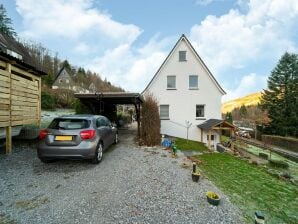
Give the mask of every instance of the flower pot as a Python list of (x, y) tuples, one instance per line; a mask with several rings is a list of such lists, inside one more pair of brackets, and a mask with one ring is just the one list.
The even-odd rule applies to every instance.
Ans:
[(194, 182), (198, 182), (200, 178), (200, 173), (192, 173), (192, 179)]
[(212, 192), (207, 192), (206, 197), (207, 195), (207, 201), (211, 204), (215, 206), (217, 206), (220, 202), (220, 198), (216, 193)]

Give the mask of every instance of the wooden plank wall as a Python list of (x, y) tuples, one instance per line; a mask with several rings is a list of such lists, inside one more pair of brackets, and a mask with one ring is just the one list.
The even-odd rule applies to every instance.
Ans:
[(36, 124), (40, 126), (41, 104), (41, 78), (29, 72), (23, 70), (15, 66), (0, 60), (0, 127), (5, 127), (7, 132), (10, 130), (6, 127), (12, 127), (18, 125), (32, 124)]

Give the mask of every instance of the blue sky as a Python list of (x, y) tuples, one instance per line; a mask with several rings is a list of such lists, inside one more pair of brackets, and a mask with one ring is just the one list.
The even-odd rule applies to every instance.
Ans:
[(227, 93), (223, 98), (224, 101), (238, 97), (261, 90), (266, 87), (266, 79), (282, 55), (285, 51), (297, 53), (298, 43), (298, 0), (292, 0), (272, 0), (178, 0), (152, 0), (148, 1), (134, 0), (46, 0), (39, 1), (30, 0), (1, 0), (13, 21), (16, 31), (22, 39), (29, 40), (42, 44), (51, 50), (53, 54), (57, 51), (60, 58), (67, 59), (73, 64), (97, 72), (105, 78), (129, 91), (142, 91), (153, 76), (182, 33), (187, 36), (199, 54)]

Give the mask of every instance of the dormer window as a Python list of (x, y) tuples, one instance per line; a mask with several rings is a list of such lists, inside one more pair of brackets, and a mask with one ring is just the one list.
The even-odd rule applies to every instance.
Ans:
[(179, 60), (180, 62), (185, 61), (186, 61), (186, 51), (179, 51)]

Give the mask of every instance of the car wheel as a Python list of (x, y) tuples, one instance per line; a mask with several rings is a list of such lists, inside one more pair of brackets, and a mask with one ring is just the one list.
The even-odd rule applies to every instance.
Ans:
[(102, 143), (99, 143), (95, 152), (94, 158), (92, 159), (92, 163), (97, 164), (102, 160), (103, 154), (103, 148)]
[(119, 141), (118, 137), (118, 133), (116, 133), (115, 136), (114, 144), (117, 144)]

